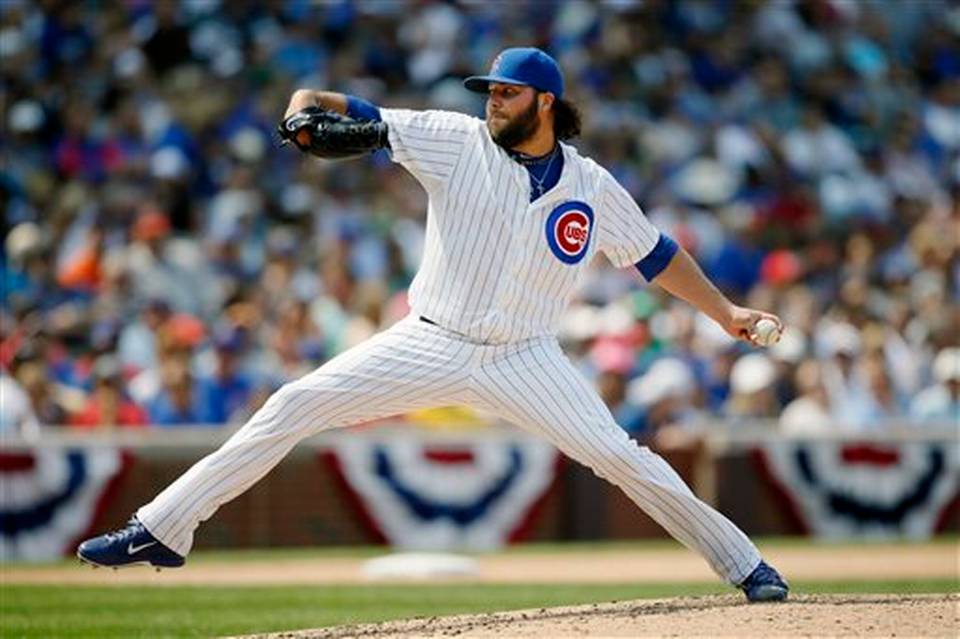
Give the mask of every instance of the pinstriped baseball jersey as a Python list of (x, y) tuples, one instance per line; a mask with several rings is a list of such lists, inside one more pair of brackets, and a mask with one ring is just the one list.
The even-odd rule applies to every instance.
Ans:
[(554, 333), (563, 313), (594, 254), (600, 250), (618, 267), (632, 266), (652, 251), (660, 236), (631, 197), (605, 169), (561, 142), (564, 165), (558, 184), (531, 203), (528, 172), (492, 140), (484, 120), (453, 112), (380, 109), (381, 116), (388, 125), (393, 159), (411, 172), (428, 192), (429, 200), (424, 257), (409, 294), (412, 311), (480, 343), (501, 343)]

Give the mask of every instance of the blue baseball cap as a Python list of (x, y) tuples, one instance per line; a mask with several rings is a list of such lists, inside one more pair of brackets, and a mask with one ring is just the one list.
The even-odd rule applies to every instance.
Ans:
[(476, 92), (486, 93), (490, 82), (529, 86), (541, 91), (550, 92), (558, 99), (563, 98), (564, 84), (563, 77), (557, 62), (548, 54), (538, 48), (526, 47), (524, 48), (509, 48), (501, 51), (493, 61), (489, 74), (481, 76), (472, 76), (465, 79), (463, 83), (466, 89)]

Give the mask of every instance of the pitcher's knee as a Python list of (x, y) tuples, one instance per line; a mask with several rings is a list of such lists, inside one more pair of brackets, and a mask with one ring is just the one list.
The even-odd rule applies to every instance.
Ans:
[(318, 409), (324, 403), (324, 396), (330, 394), (307, 386), (298, 381), (294, 381), (283, 385), (271, 395), (261, 409), (256, 412), (248, 423), (248, 427), (263, 429), (271, 429), (279, 426), (284, 430), (303, 428), (313, 428), (316, 421), (323, 416), (317, 415)]
[(573, 456), (588, 466), (601, 478), (612, 480), (627, 475), (634, 476), (640, 471), (642, 456), (637, 445), (633, 442), (627, 443), (606, 442), (601, 444), (590, 442), (583, 442), (580, 448), (573, 452)]
[(624, 482), (645, 484), (654, 487), (683, 493), (688, 489), (678, 477), (674, 480), (675, 473), (668, 467), (661, 472), (657, 471), (665, 463), (660, 456), (632, 440), (627, 439), (616, 443), (610, 442), (605, 445), (593, 445), (580, 451), (578, 457), (599, 477), (619, 485)]

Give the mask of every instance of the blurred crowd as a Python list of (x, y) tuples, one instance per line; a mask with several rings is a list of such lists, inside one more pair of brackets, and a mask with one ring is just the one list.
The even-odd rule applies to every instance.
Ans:
[(419, 263), (426, 195), (384, 152), (359, 161), (324, 163), (278, 147), (272, 131), (294, 88), (338, 89), (387, 106), (451, 109), (481, 115), (484, 102), (461, 88), (460, 79), (484, 69), (503, 46), (538, 45), (556, 56), (565, 70), (569, 95), (586, 117), (579, 149), (609, 169), (637, 199), (649, 217), (695, 256), (709, 276), (736, 301), (779, 313), (788, 327), (778, 345), (765, 351), (734, 343), (700, 314), (640, 281), (639, 274), (597, 262), (560, 331), (566, 351), (596, 385), (624, 428), (643, 440), (665, 425), (693, 425), (705, 419), (772, 420), (789, 433), (958, 423), (960, 413), (960, 7), (947, 2), (652, 0), (487, 2), (141, 0), (114, 2), (4, 0), (0, 5), (0, 63), (3, 123), (0, 192), (4, 213), (0, 433), (44, 424), (80, 428), (236, 424), (256, 409), (273, 390), (405, 315), (406, 289)]

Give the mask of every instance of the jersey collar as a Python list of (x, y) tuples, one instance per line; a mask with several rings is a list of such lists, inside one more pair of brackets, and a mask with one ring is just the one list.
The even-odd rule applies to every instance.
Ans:
[[(529, 202), (529, 206), (536, 208), (554, 203), (558, 200), (568, 197), (572, 189), (571, 184), (573, 179), (572, 175), (571, 162), (576, 157), (576, 151), (573, 147), (558, 140), (558, 144), (563, 155), (564, 164), (557, 184), (543, 194), (535, 202)], [(520, 189), (529, 194), (530, 185), (527, 170), (521, 163), (511, 158), (512, 163), (511, 170), (512, 176)], [(498, 146), (499, 150), (509, 157), (508, 152)], [(491, 143), (495, 143), (491, 137)]]
[(534, 202), (529, 203), (534, 206), (547, 206), (552, 207), (557, 201), (561, 200), (568, 199), (573, 189), (573, 170), (571, 166), (575, 158), (576, 152), (573, 147), (558, 141), (564, 162), (558, 182), (549, 190), (544, 193)]

